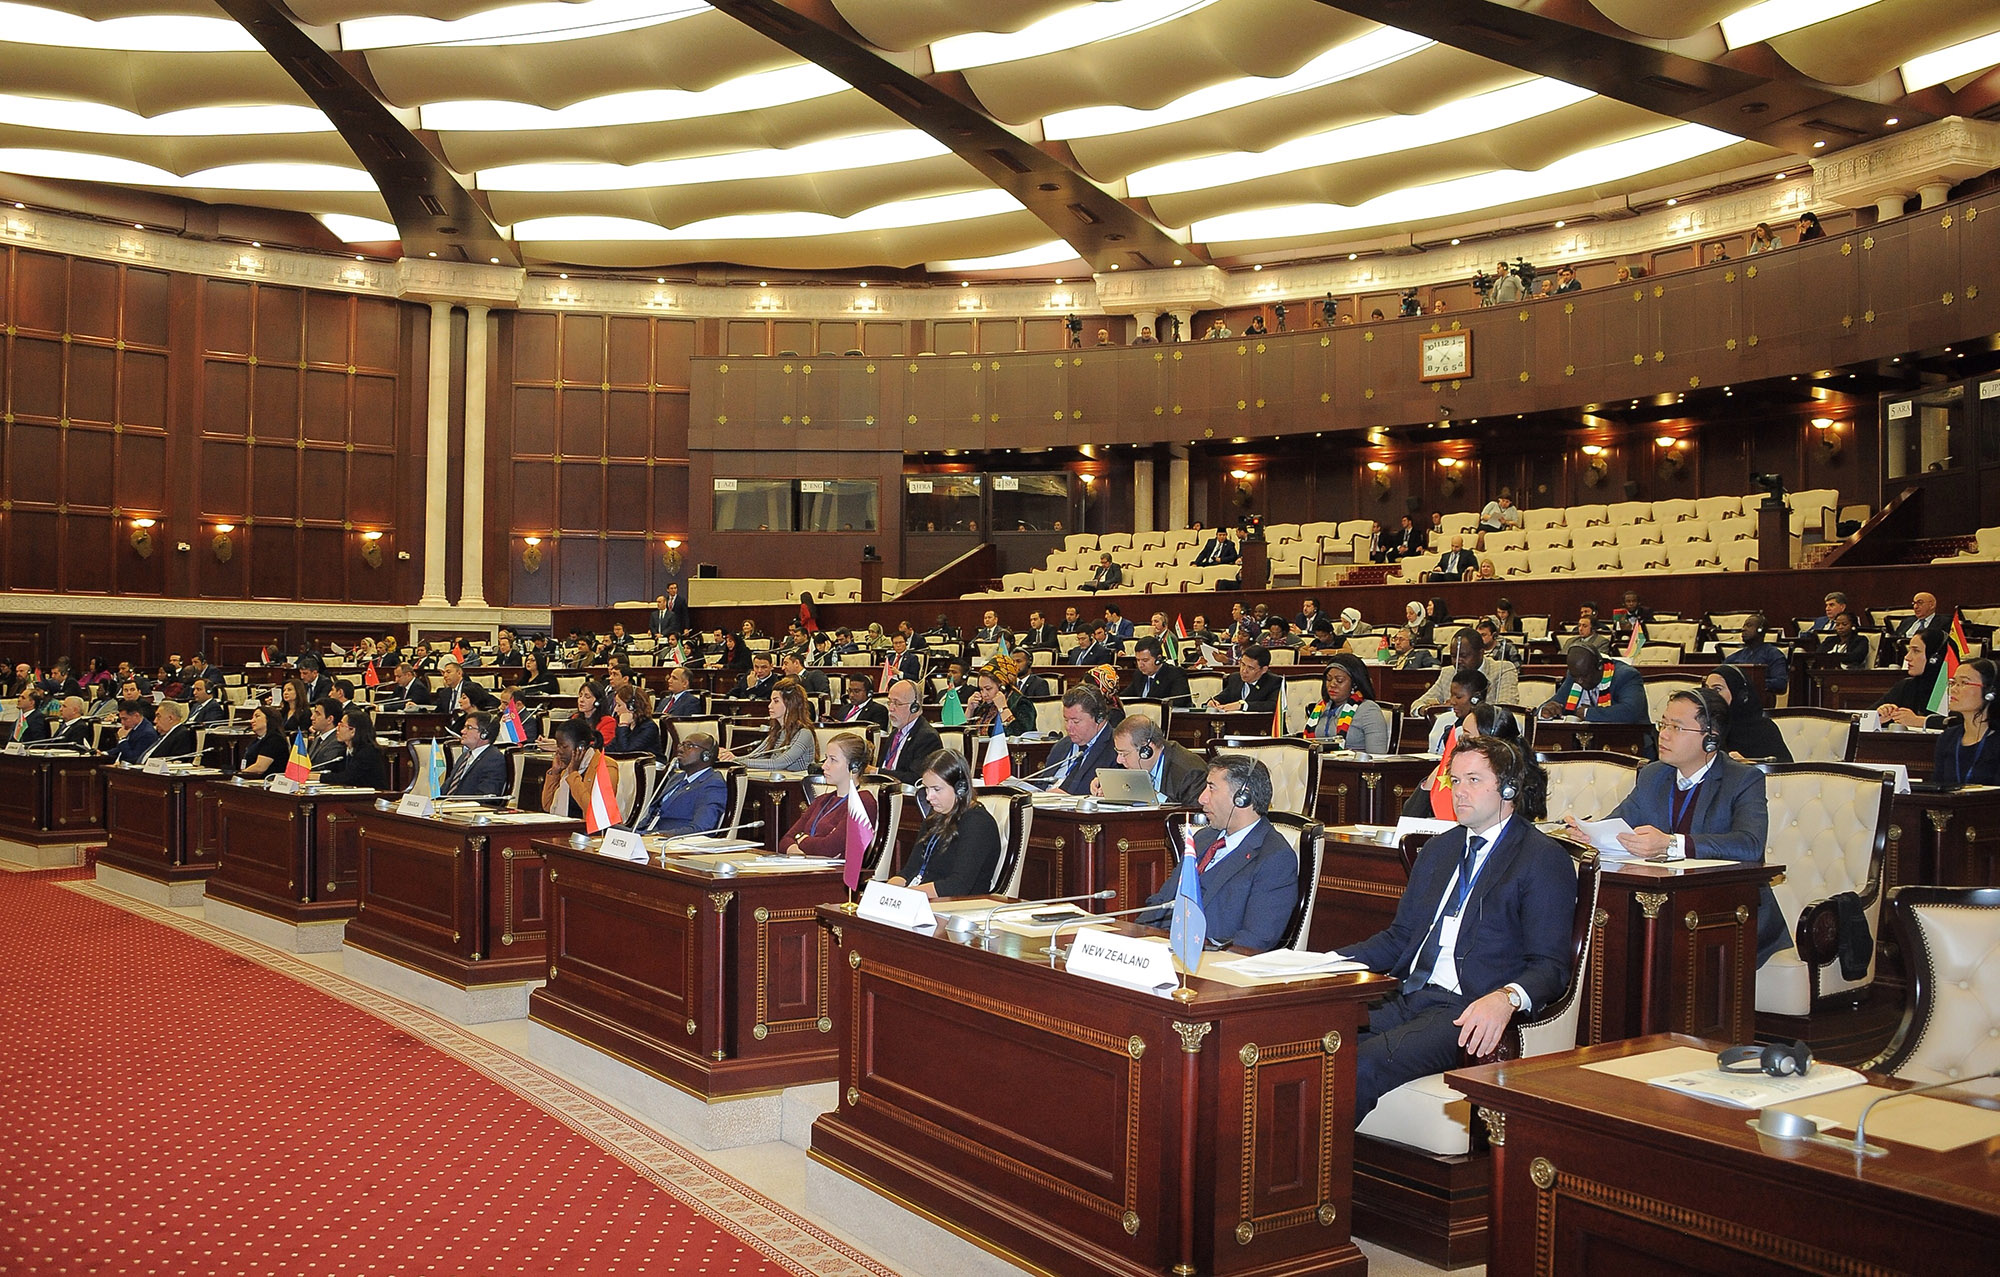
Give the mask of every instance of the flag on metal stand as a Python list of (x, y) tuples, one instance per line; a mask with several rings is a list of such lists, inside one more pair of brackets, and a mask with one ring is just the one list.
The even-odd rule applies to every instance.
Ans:
[(999, 785), (1011, 777), (1011, 755), (1004, 727), (996, 714), (993, 733), (988, 737), (981, 762), (981, 775), (982, 783), (989, 786)]
[(586, 832), (593, 835), (618, 824), (623, 816), (617, 797), (613, 767), (606, 756), (599, 752), (594, 770), (591, 798), (585, 817)]
[(1186, 833), (1170, 923), (1170, 949), (1188, 975), (1196, 974), (1206, 942), (1207, 934), (1199, 876), (1199, 865), (1194, 850), (1192, 828)]
[(850, 792), (847, 802), (843, 876), (847, 888), (851, 893), (859, 889), (867, 851), (874, 839), (875, 831), (862, 799), (862, 787), (857, 784)]

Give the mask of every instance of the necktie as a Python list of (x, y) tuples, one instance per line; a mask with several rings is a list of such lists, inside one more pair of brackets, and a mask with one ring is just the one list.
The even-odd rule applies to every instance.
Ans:
[(445, 787), (447, 793), (455, 789), (459, 782), (465, 774), (473, 757), (473, 751), (468, 751), (461, 758), (448, 777)]
[(665, 807), (672, 796), (685, 786), (687, 778), (684, 774), (676, 777), (671, 784), (666, 787), (657, 800), (643, 828), (639, 832), (643, 833), (651, 830), (660, 823)]
[(1412, 994), (1429, 982), (1441, 950), (1441, 931), (1439, 925), (1444, 917), (1455, 917), (1460, 914), (1469, 895), (1476, 858), (1485, 843), (1484, 837), (1468, 836), (1458, 869), (1456, 883), (1449, 903), (1434, 923), (1408, 977), (1402, 983), (1403, 994)]
[(1205, 873), (1216, 858), (1222, 851), (1227, 842), (1227, 836), (1216, 838), (1198, 863), (1198, 873)]
[(906, 726), (898, 731), (893, 740), (891, 748), (884, 764), (885, 769), (893, 769), (898, 761), (901, 749), (912, 724)]

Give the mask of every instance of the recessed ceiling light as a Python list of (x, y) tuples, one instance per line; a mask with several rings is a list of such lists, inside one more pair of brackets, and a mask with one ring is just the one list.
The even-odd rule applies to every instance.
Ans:
[(1890, 127), (1896, 127), (1899, 123), (1899, 117), (1891, 117), (1885, 119), (1885, 126)]
[(1264, 268), (1262, 264), (1256, 264), (1252, 266), (1253, 272), (1261, 272)]
[(1347, 256), (1349, 261), (1353, 261), (1358, 259), (1358, 253), (1351, 253)]
[(138, 224), (133, 224), (135, 230), (143, 231), (145, 228), (142, 224)]
[(565, 273), (559, 273), (559, 279), (566, 280), (570, 277)]
[(656, 277), (656, 284), (663, 284), (666, 282), (664, 277)]
[(1555, 228), (1560, 229), (1564, 228), (1566, 224), (1564, 220), (1559, 219), (1554, 224)]
[(1110, 266), (1111, 271), (1116, 271), (1120, 269), (1120, 264), (1116, 263), (1112, 263)]
[(488, 261), (492, 264), (499, 264), (500, 259), (497, 257), (490, 257)]
[(1780, 171), (1775, 176), (1775, 180), (1783, 180), (1787, 179), (1789, 175), (1788, 172)]
[(969, 281), (961, 281), (961, 288), (969, 288)]
[(257, 241), (252, 241), (252, 247), (260, 249), (262, 248), (261, 242)]
[(1183, 263), (1183, 259), (1176, 258), (1172, 260), (1173, 266), (1180, 267)]
[(1666, 201), (1667, 207), (1673, 207), (1677, 206), (1678, 202), (1677, 198), (1670, 198)]
[(1460, 239), (1454, 238), (1449, 241), (1452, 246), (1458, 246), (1460, 243)]
[(431, 251), (427, 254), (431, 258), (435, 258), (439, 255), (435, 251)]
[(1817, 140), (1812, 143), (1814, 149), (1820, 149), (1825, 147), (1825, 140)]
[(859, 283), (859, 288), (865, 289), (869, 287), (869, 282), (864, 280)]

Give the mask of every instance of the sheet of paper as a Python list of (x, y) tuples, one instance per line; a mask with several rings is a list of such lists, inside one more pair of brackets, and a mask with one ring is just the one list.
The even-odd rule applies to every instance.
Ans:
[(1344, 958), (1335, 952), (1320, 953), (1308, 951), (1276, 950), (1264, 953), (1222, 960), (1216, 965), (1227, 966), (1243, 974), (1258, 976), (1335, 974), (1341, 972), (1366, 970), (1365, 964)]
[(1578, 826), (1584, 833), (1592, 846), (1597, 849), (1605, 860), (1622, 860), (1635, 859), (1617, 840), (1617, 835), (1634, 832), (1629, 824), (1619, 817), (1596, 821), (1577, 821)]
[[(1869, 1143), (1889, 1141), (1937, 1151), (1947, 1151), (2000, 1136), (2000, 1112), (1956, 1101), (1949, 1091), (1884, 1103), (1868, 1116), (1866, 1133)], [(1895, 1092), (1872, 1084), (1773, 1106), (1817, 1119), (1825, 1130), (1838, 1130), (1850, 1137), (1857, 1117), (1866, 1104)]]

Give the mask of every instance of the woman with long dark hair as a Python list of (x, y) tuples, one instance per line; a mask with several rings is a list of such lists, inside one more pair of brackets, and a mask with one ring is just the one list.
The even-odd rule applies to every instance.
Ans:
[(718, 757), (725, 762), (756, 762), (758, 766), (779, 771), (804, 771), (816, 760), (817, 746), (805, 693), (797, 681), (785, 677), (776, 683), (769, 699), (769, 728), (763, 741), (749, 753), (740, 755), (725, 748)]
[(976, 895), (991, 890), (1002, 851), (997, 823), (973, 795), (972, 771), (964, 758), (954, 751), (938, 750), (926, 760), (917, 787), (919, 805), (925, 814), (898, 874), (889, 883), (919, 889), (936, 898)]
[(1723, 730), (1723, 748), (1739, 761), (1766, 760), (1788, 763), (1795, 761), (1781, 731), (1764, 709), (1759, 691), (1740, 666), (1724, 664), (1705, 677), (1704, 686), (1720, 695), (1730, 709)]
[(608, 746), (615, 737), (617, 724), (612, 715), (604, 685), (588, 679), (577, 691), (576, 710), (572, 717), (581, 720), (599, 736), (601, 745)]
[(327, 783), (383, 790), (388, 788), (386, 763), (378, 746), (373, 722), (366, 710), (359, 706), (348, 706), (335, 724), (335, 736), (345, 748), (345, 753), (325, 768), (319, 779)]
[(289, 738), (278, 710), (267, 705), (259, 705), (253, 711), (250, 719), (253, 739), (248, 755), (237, 774), (245, 778), (262, 778), (282, 773), (289, 754)]
[(1984, 658), (1963, 663), (1948, 682), (1947, 719), (1936, 746), (1931, 781), (1943, 789), (1973, 784), (1987, 785), (2000, 784), (2000, 746), (1994, 746), (1989, 721), (2000, 676), (2000, 666)]

